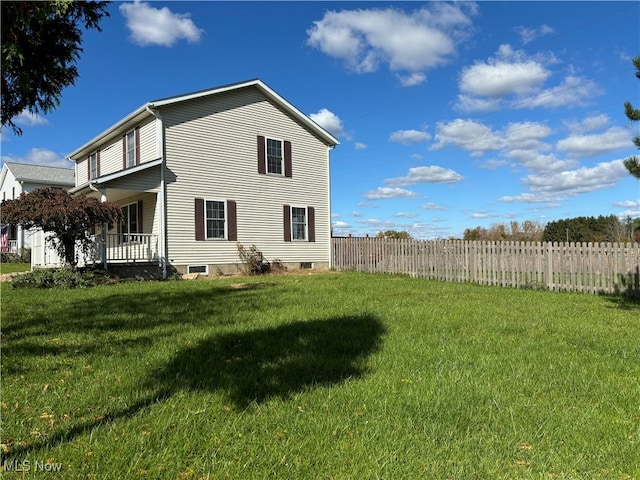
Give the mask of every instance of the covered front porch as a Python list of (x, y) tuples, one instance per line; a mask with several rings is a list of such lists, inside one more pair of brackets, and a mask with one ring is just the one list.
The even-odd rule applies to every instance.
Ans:
[[(161, 161), (156, 161), (97, 178), (88, 183), (71, 190), (72, 194), (91, 196), (118, 204), (123, 211), (123, 221), (116, 224), (100, 225), (94, 228), (90, 247), (86, 252), (76, 245), (76, 260), (78, 266), (98, 266), (110, 271), (117, 267), (154, 265), (162, 270), (162, 277), (166, 277), (166, 262), (163, 254), (164, 211), (163, 177), (161, 173)], [(46, 234), (42, 234), (34, 243), (32, 255), (32, 266), (56, 266), (62, 263), (57, 253), (50, 243), (46, 241)]]

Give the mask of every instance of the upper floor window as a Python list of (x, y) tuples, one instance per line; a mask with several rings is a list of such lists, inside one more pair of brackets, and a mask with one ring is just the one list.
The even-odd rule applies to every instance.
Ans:
[(125, 145), (126, 151), (125, 155), (126, 157), (126, 168), (131, 167), (136, 165), (136, 136), (135, 131), (131, 131), (126, 134), (125, 139)]
[(266, 155), (267, 159), (267, 173), (282, 175), (283, 154), (282, 141), (278, 140), (270, 139), (266, 139), (266, 145), (267, 151)]
[(89, 155), (89, 180), (93, 180), (99, 176), (98, 158), (98, 154), (99, 153), (95, 152)]
[(258, 174), (269, 174), (278, 175), (286, 177), (292, 177), (292, 151), (291, 142), (286, 140), (279, 140), (262, 136), (258, 136)]

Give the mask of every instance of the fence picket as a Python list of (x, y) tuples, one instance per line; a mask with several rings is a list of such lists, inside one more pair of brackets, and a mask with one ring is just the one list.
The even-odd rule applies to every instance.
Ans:
[(438, 280), (456, 282), (470, 282), (487, 285), (497, 285), (515, 287), (532, 287), (545, 286), (549, 290), (597, 293), (613, 293), (622, 292), (640, 296), (640, 244), (600, 243), (512, 242), (443, 240), (423, 241), (417, 240), (350, 237), (346, 238), (332, 238), (332, 266), (338, 270), (351, 270), (378, 273), (402, 274)]

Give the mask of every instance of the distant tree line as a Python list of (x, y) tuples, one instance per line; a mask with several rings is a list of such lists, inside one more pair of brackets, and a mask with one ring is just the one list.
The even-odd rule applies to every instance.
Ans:
[(629, 217), (622, 222), (616, 215), (602, 216), (595, 217), (583, 217), (569, 218), (550, 222), (544, 225), (537, 222), (527, 220), (522, 222), (513, 221), (508, 224), (502, 223), (496, 223), (488, 228), (481, 227), (469, 228), (464, 231), (463, 239), (470, 241), (511, 241), (554, 242), (627, 242), (633, 241), (640, 242), (640, 219), (633, 220)]
[(542, 242), (619, 242), (640, 241), (640, 219), (633, 220), (629, 217), (622, 222), (616, 215), (602, 216), (595, 217), (580, 217), (564, 219), (550, 222), (546, 224), (542, 237)]
[(471, 241), (529, 241), (534, 242), (541, 241), (544, 228), (540, 223), (528, 220), (521, 222), (513, 221), (508, 224), (502, 223), (494, 223), (490, 228), (478, 227), (465, 229), (463, 239)]

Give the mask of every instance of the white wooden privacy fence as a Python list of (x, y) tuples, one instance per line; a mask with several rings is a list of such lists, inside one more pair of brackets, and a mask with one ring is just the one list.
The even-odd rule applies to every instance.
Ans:
[(516, 287), (543, 288), (559, 291), (574, 291), (594, 293), (623, 293), (636, 296), (640, 295), (640, 244), (597, 243), (503, 242), (449, 240), (427, 241), (353, 237), (332, 239), (332, 264), (335, 269), (368, 272), (400, 274), (454, 282), (471, 282), (480, 284)]

